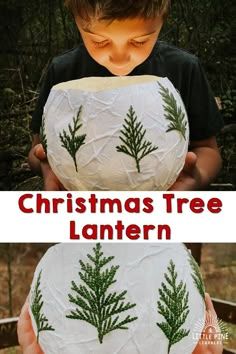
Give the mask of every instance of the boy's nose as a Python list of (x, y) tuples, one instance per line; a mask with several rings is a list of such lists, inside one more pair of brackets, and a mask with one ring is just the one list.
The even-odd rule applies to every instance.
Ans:
[(109, 61), (113, 64), (117, 65), (118, 66), (122, 66), (130, 62), (130, 56), (127, 52), (123, 51), (124, 52), (116, 52), (112, 53), (109, 57)]

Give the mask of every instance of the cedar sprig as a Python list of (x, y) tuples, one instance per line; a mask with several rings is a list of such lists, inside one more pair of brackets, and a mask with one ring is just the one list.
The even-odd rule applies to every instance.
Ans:
[(87, 254), (87, 256), (91, 263), (85, 263), (80, 259), (81, 272), (79, 272), (80, 279), (82, 280), (85, 285), (81, 284), (78, 286), (73, 280), (71, 290), (76, 293), (74, 295), (68, 294), (69, 298), (69, 301), (78, 306), (73, 310), (71, 310), (70, 314), (66, 316), (67, 318), (81, 320), (85, 321), (97, 328), (98, 338), (101, 344), (103, 341), (103, 337), (110, 332), (119, 329), (128, 329), (127, 324), (137, 319), (137, 317), (132, 317), (128, 314), (124, 319), (120, 319), (119, 314), (132, 308), (137, 305), (129, 302), (125, 304), (124, 302), (127, 291), (125, 290), (120, 293), (114, 292), (106, 294), (109, 287), (116, 282), (115, 275), (120, 266), (112, 266), (103, 270), (104, 266), (111, 262), (114, 258), (113, 256), (105, 257), (104, 258), (101, 245), (98, 243), (93, 249), (94, 255)]
[(70, 123), (68, 126), (69, 132), (68, 134), (64, 129), (63, 131), (63, 135), (61, 132), (59, 135), (62, 145), (68, 152), (71, 156), (73, 159), (76, 171), (77, 172), (79, 171), (78, 170), (76, 158), (76, 154), (79, 149), (84, 143), (87, 134), (77, 135), (78, 130), (82, 127), (82, 123), (80, 123), (80, 117), (82, 109), (82, 105), (81, 105), (78, 112), (76, 117), (73, 117), (73, 125), (72, 127)]
[(189, 298), (189, 293), (186, 289), (186, 285), (181, 281), (177, 285), (177, 273), (175, 270), (175, 265), (171, 259), (168, 269), (168, 274), (165, 273), (164, 275), (166, 283), (162, 282), (159, 290), (159, 300), (157, 301), (158, 309), (158, 313), (162, 315), (166, 322), (157, 323), (157, 325), (163, 332), (169, 340), (168, 347), (168, 353), (170, 353), (170, 350), (173, 345), (181, 340), (189, 334), (190, 330), (188, 330), (181, 328), (185, 322), (187, 317), (189, 313), (189, 308), (188, 304)]
[(40, 287), (41, 278), (42, 270), (41, 270), (37, 278), (35, 287), (32, 294), (31, 312), (32, 312), (36, 324), (37, 330), (37, 343), (38, 341), (40, 332), (45, 331), (53, 331), (55, 330), (50, 324), (49, 326), (48, 320), (44, 314), (42, 312), (43, 303), (42, 299), (42, 295)]
[(166, 119), (170, 121), (168, 128), (166, 132), (169, 132), (175, 130), (179, 131), (185, 140), (186, 140), (186, 135), (185, 137), (187, 126), (187, 122), (185, 118), (185, 114), (180, 106), (178, 108), (177, 102), (173, 94), (174, 93), (170, 93), (169, 89), (164, 87), (160, 82), (158, 82), (159, 88), (160, 86), (160, 91), (162, 98), (165, 103), (164, 109), (165, 113), (164, 115)]
[(122, 152), (134, 158), (135, 159), (137, 171), (140, 173), (140, 162), (145, 156), (149, 154), (153, 151), (159, 148), (156, 146), (152, 146), (152, 143), (144, 138), (146, 133), (146, 129), (144, 129), (142, 123), (137, 121), (137, 116), (132, 106), (130, 107), (127, 114), (127, 118), (124, 119), (125, 123), (123, 126), (123, 130), (121, 130), (121, 134), (124, 135), (119, 137), (124, 144), (116, 146), (117, 152)]
[(197, 263), (193, 257), (188, 250), (189, 256), (189, 262), (193, 272), (191, 275), (195, 285), (197, 288), (200, 294), (204, 301), (205, 301), (205, 288), (201, 273), (200, 269)]
[(40, 141), (43, 147), (45, 154), (47, 154), (47, 139), (45, 131), (45, 115), (43, 115), (42, 118), (42, 125), (40, 131)]

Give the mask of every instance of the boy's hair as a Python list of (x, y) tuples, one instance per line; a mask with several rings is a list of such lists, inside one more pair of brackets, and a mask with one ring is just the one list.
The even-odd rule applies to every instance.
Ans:
[(110, 21), (117, 20), (123, 20), (129, 18), (133, 18), (138, 17), (148, 19), (160, 16), (165, 20), (168, 15), (170, 4), (170, 0), (65, 0), (65, 5), (74, 16), (78, 16), (86, 20), (96, 17), (101, 20), (106, 20)]

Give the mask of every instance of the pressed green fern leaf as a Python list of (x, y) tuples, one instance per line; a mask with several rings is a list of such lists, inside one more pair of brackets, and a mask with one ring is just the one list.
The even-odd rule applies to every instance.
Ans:
[(42, 124), (40, 132), (40, 141), (43, 147), (45, 154), (47, 154), (47, 140), (45, 130), (45, 117), (43, 114), (42, 120)]
[(40, 285), (42, 270), (41, 270), (37, 278), (35, 287), (32, 294), (31, 312), (32, 312), (36, 324), (37, 330), (37, 341), (39, 340), (39, 336), (40, 332), (45, 331), (53, 331), (55, 330), (52, 326), (48, 324), (48, 320), (44, 314), (42, 312), (43, 303), (42, 298), (42, 294), (40, 289)]
[(160, 92), (163, 100), (165, 104), (164, 109), (165, 113), (164, 115), (166, 119), (170, 121), (167, 131), (167, 132), (175, 130), (179, 131), (185, 140), (186, 140), (186, 135), (185, 137), (187, 126), (187, 122), (185, 119), (185, 114), (182, 110), (180, 106), (178, 108), (176, 100), (173, 94), (171, 93), (170, 92), (168, 88), (166, 88), (158, 82), (157, 82), (160, 88)]
[(168, 353), (170, 353), (170, 350), (173, 345), (181, 340), (189, 334), (190, 330), (188, 330), (181, 328), (184, 324), (189, 313), (189, 308), (188, 304), (189, 298), (189, 293), (186, 289), (186, 285), (182, 281), (177, 285), (177, 273), (175, 270), (175, 265), (171, 259), (168, 269), (168, 274), (164, 274), (165, 279), (166, 283), (162, 282), (159, 290), (159, 300), (157, 301), (158, 309), (158, 313), (164, 316), (165, 322), (157, 323), (157, 325), (163, 332), (169, 340), (168, 349)]
[(204, 301), (205, 301), (205, 288), (201, 273), (200, 269), (197, 263), (193, 257), (188, 250), (189, 256), (189, 262), (191, 266), (193, 273), (191, 275), (195, 284), (195, 285), (197, 288)]
[(77, 135), (78, 130), (80, 129), (82, 125), (80, 122), (80, 115), (82, 110), (82, 106), (80, 106), (79, 110), (76, 117), (77, 118), (73, 117), (73, 126), (69, 125), (68, 124), (69, 133), (64, 130), (63, 131), (63, 135), (61, 132), (59, 135), (62, 145), (68, 152), (71, 156), (73, 159), (76, 171), (78, 173), (78, 169), (76, 159), (76, 154), (79, 149), (84, 143), (87, 134)]
[(122, 136), (119, 137), (124, 144), (116, 146), (117, 152), (122, 152), (134, 158), (135, 159), (137, 171), (140, 172), (140, 162), (145, 156), (149, 154), (153, 151), (158, 149), (157, 145), (153, 147), (151, 142), (145, 139), (146, 130), (142, 126), (141, 122), (137, 122), (137, 116), (131, 105), (127, 114), (127, 118), (124, 119), (125, 123), (121, 132)]
[(119, 293), (115, 292), (107, 293), (110, 286), (116, 282), (115, 276), (119, 266), (112, 266), (103, 270), (102, 269), (115, 258), (112, 256), (104, 258), (101, 245), (98, 243), (93, 249), (94, 255), (87, 254), (90, 263), (85, 263), (80, 259), (81, 272), (79, 272), (80, 278), (85, 285), (81, 284), (78, 286), (73, 280), (71, 290), (76, 294), (74, 295), (68, 294), (70, 302), (78, 306), (65, 317), (72, 319), (82, 320), (87, 322), (97, 328), (98, 338), (101, 344), (103, 341), (103, 337), (110, 332), (119, 329), (128, 329), (127, 324), (137, 319), (137, 317), (132, 317), (128, 314), (124, 319), (120, 319), (119, 314), (136, 306), (136, 304), (124, 303), (126, 292), (126, 290)]

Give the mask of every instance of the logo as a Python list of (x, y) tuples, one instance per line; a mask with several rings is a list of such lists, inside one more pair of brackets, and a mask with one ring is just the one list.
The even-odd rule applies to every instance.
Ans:
[(193, 340), (197, 345), (198, 341), (200, 345), (208, 345), (227, 344), (228, 342), (228, 329), (226, 324), (216, 316), (209, 314), (207, 314), (206, 319), (204, 318), (201, 319), (195, 324), (194, 329), (192, 335)]

